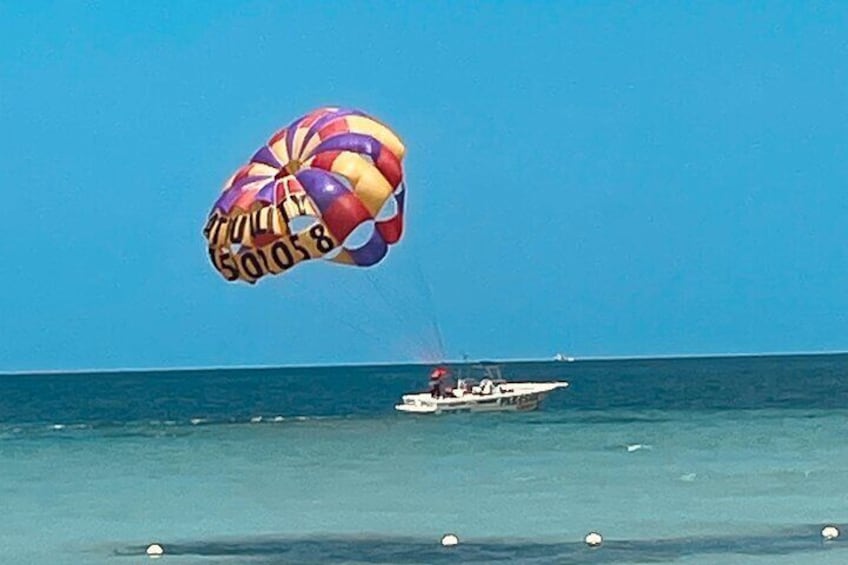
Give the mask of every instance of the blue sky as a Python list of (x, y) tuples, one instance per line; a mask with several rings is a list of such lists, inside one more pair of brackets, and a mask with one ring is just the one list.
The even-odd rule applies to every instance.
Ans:
[[(423, 2), (0, 2), (0, 9), (0, 185), (6, 206), (0, 226), (3, 288), (0, 298), (0, 370), (362, 362), (433, 358), (438, 324), (448, 358), (548, 357), (559, 351), (584, 356), (848, 350), (848, 103), (848, 6), (843, 3), (785, 3)], [(390, 123), (408, 145), (406, 171), (410, 197), (406, 238), (368, 275), (331, 264), (308, 264), (253, 287), (224, 282), (208, 262), (201, 229), (224, 180), (281, 125), (325, 103), (359, 107)]]

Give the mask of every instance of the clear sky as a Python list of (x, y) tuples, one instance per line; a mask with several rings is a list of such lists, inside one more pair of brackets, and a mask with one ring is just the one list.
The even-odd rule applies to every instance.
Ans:
[[(0, 223), (0, 370), (216, 365), (328, 363), (410, 360), (437, 349), (430, 322), (437, 323), (449, 358), (550, 357), (559, 350), (576, 356), (599, 356), (831, 350), (848, 350), (848, 3), (831, 3), (379, 2), (1, 1), (0, 8), (0, 187), (5, 205)], [(208, 261), (201, 227), (226, 178), (277, 129), (312, 108), (326, 104), (359, 107), (389, 123), (406, 142), (409, 201), (406, 237), (370, 275), (326, 263), (308, 264), (254, 286), (224, 282)]]

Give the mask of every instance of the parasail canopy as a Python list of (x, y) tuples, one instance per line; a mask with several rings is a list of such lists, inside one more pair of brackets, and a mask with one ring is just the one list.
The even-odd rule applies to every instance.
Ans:
[(240, 168), (227, 180), (209, 215), (203, 231), (213, 266), (226, 280), (252, 283), (269, 274), (280, 275), (302, 262), (323, 259), (352, 266), (367, 267), (377, 264), (387, 255), (389, 246), (402, 239), (405, 190), (402, 162), (406, 149), (398, 136), (385, 125), (359, 110), (332, 107), (314, 110), (277, 132)]

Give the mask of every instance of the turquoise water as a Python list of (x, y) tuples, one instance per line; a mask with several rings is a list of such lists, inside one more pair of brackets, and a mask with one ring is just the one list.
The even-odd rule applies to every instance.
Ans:
[[(163, 562), (186, 563), (442, 563), (510, 561), (538, 563), (753, 563), (848, 563), (848, 543), (820, 541), (819, 530), (827, 523), (848, 526), (848, 356), (811, 356), (507, 364), (503, 373), (513, 379), (567, 379), (573, 386), (552, 396), (538, 413), (411, 417), (391, 409), (401, 393), (424, 386), (428, 368), (411, 366), (309, 369), (5, 376), (0, 380), (0, 563), (137, 563), (151, 541), (165, 546)], [(603, 548), (590, 550), (580, 540), (593, 529), (606, 538)], [(455, 532), (463, 542), (456, 548), (441, 548), (437, 541), (446, 532)]]

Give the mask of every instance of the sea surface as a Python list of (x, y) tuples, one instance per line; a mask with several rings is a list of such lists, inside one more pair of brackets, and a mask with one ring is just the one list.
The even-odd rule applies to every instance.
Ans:
[[(147, 544), (160, 543), (166, 552), (158, 563), (192, 564), (357, 563), (848, 563), (848, 355), (818, 355), (520, 363), (503, 364), (504, 376), (513, 380), (568, 380), (572, 386), (554, 393), (536, 413), (416, 416), (393, 411), (402, 393), (425, 388), (429, 366), (398, 366), (0, 375), (0, 564), (144, 564)], [(838, 540), (823, 542), (819, 531), (829, 523), (844, 531)], [(601, 548), (588, 548), (581, 540), (593, 530), (606, 539)], [(448, 531), (459, 536), (460, 545), (444, 549), (438, 541)]]

